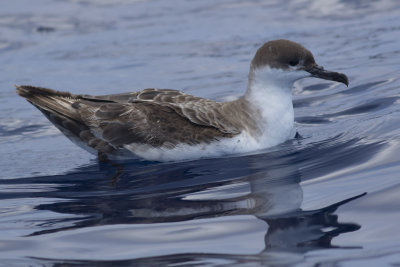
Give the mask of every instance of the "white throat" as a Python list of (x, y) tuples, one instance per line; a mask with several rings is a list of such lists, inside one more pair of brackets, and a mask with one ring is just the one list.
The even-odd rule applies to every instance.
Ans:
[(248, 86), (245, 97), (256, 111), (262, 116), (259, 125), (262, 135), (259, 141), (263, 147), (268, 147), (276, 145), (289, 139), (293, 135), (294, 115), (292, 99), (292, 89), (294, 81), (307, 76), (301, 71), (289, 71), (277, 69), (272, 69), (267, 67), (250, 70)]

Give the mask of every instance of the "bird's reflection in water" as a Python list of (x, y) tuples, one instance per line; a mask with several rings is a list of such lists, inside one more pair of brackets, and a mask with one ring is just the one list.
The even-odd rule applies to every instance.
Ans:
[[(108, 170), (96, 170), (96, 166), (87, 167), (73, 173), (51, 177), (53, 183), (58, 183), (57, 190), (41, 193), (35, 193), (35, 197), (44, 197), (68, 199), (68, 201), (37, 205), (37, 209), (66, 214), (74, 214), (74, 218), (63, 220), (55, 220), (46, 224), (47, 228), (33, 233), (29, 236), (40, 236), (45, 234), (94, 226), (124, 224), (141, 226), (130, 230), (130, 234), (141, 231), (141, 236), (151, 236), (147, 242), (148, 248), (157, 247), (158, 240), (151, 225), (164, 229), (173, 226), (175, 230), (167, 234), (175, 233), (172, 239), (167, 242), (171, 248), (169, 252), (147, 256), (137, 255), (131, 259), (136, 263), (169, 264), (196, 261), (205, 262), (223, 260), (231, 263), (250, 262), (270, 262), (278, 261), (291, 262), (287, 254), (302, 256), (307, 251), (324, 248), (332, 248), (331, 239), (341, 234), (354, 231), (361, 227), (355, 223), (341, 223), (334, 213), (338, 207), (364, 195), (359, 195), (316, 210), (302, 210), (303, 191), (300, 182), (308, 179), (299, 170), (298, 152), (288, 151), (247, 156), (205, 160), (175, 164), (161, 164), (137, 162), (124, 165), (124, 172), (115, 188), (110, 186), (108, 181), (104, 179)], [(185, 234), (179, 235), (179, 230), (191, 232), (189, 225), (196, 229), (196, 222), (218, 221), (224, 226), (223, 219), (236, 217), (251, 216), (263, 225), (264, 232), (258, 239), (263, 244), (258, 251), (253, 253), (223, 252), (213, 249), (209, 251), (197, 250), (196, 245), (197, 239), (214, 239), (213, 235), (201, 231), (193, 235), (190, 243), (189, 254), (187, 249), (180, 251), (175, 245), (189, 237)], [(49, 177), (35, 178), (36, 183), (48, 183)], [(225, 231), (223, 235), (234, 235), (237, 230)], [(92, 261), (79, 261), (81, 265), (94, 263)], [(307, 174), (312, 176), (313, 172), (305, 170)], [(131, 243), (139, 243), (132, 237)], [(125, 260), (120, 263), (130, 263)]]

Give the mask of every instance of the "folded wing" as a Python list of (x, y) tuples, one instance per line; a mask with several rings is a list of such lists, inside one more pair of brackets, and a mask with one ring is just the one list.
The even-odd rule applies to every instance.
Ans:
[(145, 89), (142, 92), (101, 96), (75, 95), (43, 88), (27, 86), (17, 86), (17, 92), (41, 110), (51, 122), (55, 124), (62, 132), (74, 142), (98, 151), (102, 153), (110, 153), (129, 144), (145, 144), (155, 147), (172, 148), (180, 143), (191, 145), (203, 143), (209, 143), (224, 137), (231, 137), (241, 132), (238, 128), (228, 122), (223, 120), (218, 107), (219, 103), (185, 94), (174, 90)]

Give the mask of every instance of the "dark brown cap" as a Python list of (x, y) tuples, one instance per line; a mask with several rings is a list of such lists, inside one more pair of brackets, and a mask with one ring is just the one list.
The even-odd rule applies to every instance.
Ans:
[(266, 43), (258, 49), (251, 63), (251, 71), (266, 66), (277, 69), (288, 70), (292, 67), (296, 70), (303, 70), (310, 73), (310, 77), (314, 77), (327, 80), (330, 80), (343, 83), (348, 87), (348, 78), (345, 74), (326, 70), (322, 67), (317, 65), (311, 52), (299, 44), (288, 40), (278, 40), (270, 41)]
[(258, 49), (251, 63), (251, 66), (253, 69), (265, 66), (268, 66), (272, 68), (287, 69), (291, 66), (295, 66), (299, 65), (303, 67), (311, 67), (316, 64), (312, 53), (301, 45), (297, 43), (287, 40), (279, 40), (270, 41), (266, 43)]

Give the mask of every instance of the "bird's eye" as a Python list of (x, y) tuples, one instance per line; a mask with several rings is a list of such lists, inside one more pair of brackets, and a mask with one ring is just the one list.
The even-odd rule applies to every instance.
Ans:
[(297, 60), (291, 60), (289, 63), (290, 66), (294, 66), (298, 65), (299, 61), (300, 60), (295, 59)]

